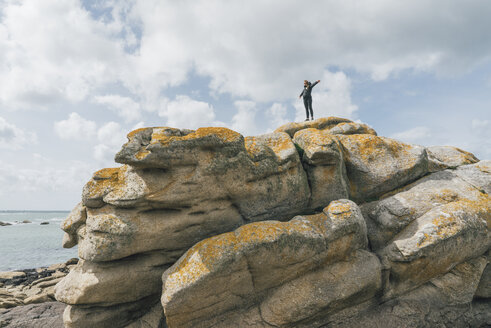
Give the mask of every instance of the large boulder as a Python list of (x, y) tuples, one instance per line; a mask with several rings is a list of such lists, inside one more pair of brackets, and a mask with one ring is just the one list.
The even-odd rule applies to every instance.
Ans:
[[(350, 301), (360, 302), (373, 296), (380, 287), (380, 264), (375, 256), (364, 250), (367, 244), (365, 223), (358, 208), (352, 201), (334, 201), (320, 214), (295, 218), (288, 222), (268, 221), (245, 225), (235, 231), (210, 238), (195, 245), (175, 264), (164, 273), (162, 300), (168, 326), (173, 327), (226, 327), (237, 326), (248, 320), (254, 321), (254, 327), (269, 326), (289, 326), (310, 317), (341, 308)], [(346, 273), (341, 276), (335, 274), (339, 269)], [(294, 286), (311, 286), (305, 289), (298, 289)]]
[(482, 197), (482, 193), (476, 188), (459, 177), (451, 170), (437, 172), (424, 177), (415, 182), (388, 194), (383, 196), (381, 200), (366, 203), (360, 206), (367, 223), (368, 235), (372, 248), (376, 250), (385, 247), (393, 237), (413, 221), (435, 207), (460, 200), (465, 199), (476, 201)]
[(336, 136), (342, 145), (344, 159), (350, 186), (350, 197), (357, 202), (362, 202), (376, 198), (387, 192), (402, 186), (417, 179), (428, 172), (428, 161), (425, 148), (420, 146), (406, 144), (392, 139), (365, 134), (359, 135), (338, 135)]
[(463, 199), (436, 207), (432, 209), (412, 222), (398, 234), (392, 240), (386, 247), (379, 251), (379, 255), (385, 268), (388, 268), (385, 295), (387, 299), (404, 293), (421, 285), (431, 279), (449, 271), (459, 263), (479, 256), (485, 253), (491, 246), (491, 198), (487, 195), (483, 195), (476, 201)]
[(281, 126), (274, 131), (277, 132), (284, 132), (288, 134), (292, 139), (296, 133), (301, 130), (311, 128), (319, 130), (329, 130), (335, 127), (339, 124), (346, 123), (348, 124), (353, 123), (351, 120), (342, 118), (334, 117), (328, 117), (326, 118), (320, 118), (312, 121), (298, 122), (292, 122)]
[(322, 208), (328, 205), (330, 201), (338, 199), (348, 198), (348, 180), (342, 153), (338, 140), (330, 134), (325, 131), (321, 131), (317, 129), (310, 128), (301, 130), (294, 135), (293, 142), (301, 149), (304, 168), (306, 172), (311, 190), (310, 208)]
[(429, 163), (428, 168), (430, 172), (434, 172), (449, 168), (455, 168), (462, 165), (475, 163), (479, 161), (473, 154), (460, 149), (455, 147), (447, 146), (433, 146), (427, 147), (428, 159)]
[(491, 196), (491, 160), (487, 160), (485, 161), (481, 161), (475, 164), (470, 165), (466, 165), (458, 167), (454, 172), (461, 178), (474, 186), (483, 192)]
[[(167, 255), (162, 253), (143, 254), (135, 258), (129, 258), (116, 261), (106, 262), (92, 262), (81, 260), (76, 267), (72, 269), (68, 275), (56, 285), (55, 296), (57, 300), (70, 305), (87, 305), (91, 304), (100, 305), (110, 305), (137, 301), (154, 294), (161, 286), (161, 277), (162, 271), (170, 265)], [(138, 288), (135, 288), (135, 282), (138, 282)]]
[[(0, 295), (6, 306), (17, 306), (26, 302), (41, 302), (55, 297), (68, 305), (64, 314), (65, 327), (121, 327), (134, 328), (165, 327), (164, 309), (169, 327), (352, 327), (367, 324), (394, 326), (433, 323), (455, 311), (466, 318), (463, 322), (480, 324), (487, 321), (485, 303), (489, 296), (489, 269), (485, 269), (491, 241), (490, 226), (491, 161), (478, 162), (473, 155), (452, 147), (419, 147), (380, 137), (367, 125), (340, 118), (330, 117), (307, 122), (288, 124), (269, 134), (247, 137), (226, 128), (204, 128), (189, 130), (160, 127), (138, 129), (128, 134), (128, 141), (115, 158), (123, 166), (97, 171), (84, 188), (81, 201), (62, 224), (64, 248), (78, 245), (80, 263), (65, 277), (57, 276), (41, 279), (30, 289), (16, 289), (18, 297)], [(472, 304), (473, 312), (461, 311)], [(362, 213), (353, 200), (361, 204)]]
[(432, 279), (423, 285), (399, 297), (387, 301), (381, 304), (377, 302), (367, 302), (357, 307), (351, 307), (332, 316), (328, 323), (324, 325), (325, 321), (320, 321), (320, 325), (327, 328), (342, 327), (370, 328), (389, 327), (487, 327), (491, 321), (491, 302), (473, 298), (479, 278), (486, 261), (482, 256), (457, 265), (447, 273)]

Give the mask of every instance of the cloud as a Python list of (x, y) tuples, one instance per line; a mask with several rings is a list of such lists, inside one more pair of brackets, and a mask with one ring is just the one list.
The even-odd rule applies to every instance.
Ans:
[(93, 97), (95, 102), (106, 106), (117, 114), (124, 119), (127, 123), (136, 121), (141, 119), (141, 107), (139, 103), (135, 101), (131, 98), (115, 94), (100, 96)]
[(117, 38), (117, 33), (110, 25), (92, 19), (89, 13), (82, 8), (78, 0), (49, 0), (43, 1), (27, 0), (22, 2), (10, 1), (0, 11), (0, 86), (0, 103), (9, 109), (26, 108), (45, 108), (61, 100), (76, 102), (85, 99), (90, 92), (107, 84), (117, 81), (125, 66), (121, 64), (124, 60), (123, 42)]
[(286, 106), (280, 103), (274, 103), (271, 107), (266, 110), (266, 116), (269, 118), (270, 122), (270, 126), (272, 126), (275, 128), (280, 126), (289, 122), (289, 120), (287, 117), (287, 110)]
[(7, 122), (4, 118), (0, 117), (0, 149), (9, 149), (14, 150), (23, 148), (24, 145), (37, 143), (37, 137), (36, 133), (32, 132), (27, 132), (19, 128), (13, 124)]
[(246, 136), (251, 135), (256, 135), (259, 131), (255, 119), (257, 111), (256, 103), (252, 101), (245, 101), (235, 101), (234, 104), (237, 109), (237, 113), (233, 116), (230, 128)]
[(29, 163), (30, 167), (26, 167), (26, 162), (22, 165), (14, 164), (0, 160), (0, 184), (3, 186), (0, 189), (0, 208), (5, 209), (17, 209), (21, 210), (32, 209), (42, 209), (46, 210), (61, 209), (69, 209), (80, 200), (80, 191), (85, 183), (90, 179), (91, 175), (95, 168), (86, 163), (78, 161), (66, 161), (58, 159), (50, 159), (34, 155)]
[(97, 132), (97, 136), (99, 143), (94, 146), (94, 158), (102, 165), (109, 166), (114, 165), (114, 156), (116, 153), (126, 141), (126, 137), (127, 133), (117, 122), (108, 122), (99, 128)]
[(75, 112), (72, 112), (67, 120), (58, 121), (54, 123), (55, 132), (61, 139), (70, 140), (84, 140), (92, 138), (96, 135), (96, 131), (97, 127), (95, 122), (85, 119)]
[(353, 0), (340, 2), (329, 1), (309, 3), (308, 8), (294, 1), (268, 3), (253, 1), (248, 3), (208, 1), (189, 2), (151, 1), (137, 2), (131, 12), (140, 18), (143, 33), (139, 54), (135, 59), (141, 84), (149, 85), (159, 79), (161, 85), (181, 84), (191, 70), (211, 78), (210, 87), (218, 93), (228, 93), (243, 98), (248, 97), (255, 101), (281, 101), (291, 98), (296, 92), (296, 85), (307, 76), (313, 76), (332, 66), (369, 74), (377, 81), (406, 70), (421, 71), (440, 74), (457, 74), (474, 68), (480, 63), (489, 62), (491, 50), (491, 36), (485, 32), (491, 28), (491, 23), (487, 17), (491, 4), (483, 0), (464, 5), (458, 1), (446, 1), (443, 8), (440, 2), (412, 1), (403, 5), (388, 0), (359, 2)]
[(427, 127), (423, 126), (419, 126), (408, 130), (392, 134), (391, 137), (392, 138), (405, 142), (412, 143), (419, 143), (417, 142), (423, 143), (428, 146), (427, 141), (431, 136), (432, 138), (432, 133), (430, 129)]
[[(370, 75), (374, 80), (382, 80), (408, 70), (443, 75), (464, 73), (491, 61), (491, 22), (488, 18), (491, 2), (481, 0), (465, 4), (456, 0), (431, 2), (419, 0), (401, 4), (386, 0), (358, 2), (354, 0), (310, 2), (307, 9), (296, 1), (266, 2), (253, 0), (247, 3), (200, 0), (183, 2), (152, 0), (82, 4), (77, 0), (10, 1), (0, 8), (0, 101), (7, 109), (44, 107), (62, 100), (78, 102), (112, 85), (121, 88), (119, 98), (98, 98), (105, 103), (121, 110), (120, 102), (129, 93), (135, 96), (142, 109), (160, 111), (162, 93), (169, 88), (185, 84), (192, 73), (209, 79), (211, 93), (228, 93), (237, 98), (261, 102), (284, 102), (294, 98), (303, 79), (312, 78), (327, 69), (348, 70)], [(138, 119), (132, 110), (121, 114), (129, 122)]]
[[(338, 116), (352, 119), (356, 118), (355, 112), (357, 111), (358, 107), (352, 103), (351, 96), (351, 80), (342, 72), (335, 72), (335, 73), (325, 70), (322, 75), (321, 82), (312, 89), (313, 105), (314, 117)], [(294, 106), (296, 109), (295, 121), (300, 121), (304, 120), (306, 116), (303, 100), (296, 99)], [(299, 95), (303, 87), (303, 80), (302, 82), (302, 86), (298, 91)]]
[(196, 129), (203, 126), (223, 125), (223, 123), (217, 122), (215, 120), (215, 110), (209, 103), (196, 100), (184, 95), (177, 95), (174, 100), (167, 103), (166, 108), (159, 113), (160, 116), (167, 119), (167, 125), (171, 127), (192, 129)]

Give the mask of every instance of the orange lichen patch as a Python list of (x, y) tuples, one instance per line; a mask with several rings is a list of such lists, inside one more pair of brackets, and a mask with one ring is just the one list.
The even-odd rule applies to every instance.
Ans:
[(152, 128), (145, 127), (147, 128), (140, 128), (132, 131), (127, 134), (127, 138), (130, 140), (136, 135), (139, 133)]
[(360, 134), (362, 135), (338, 136), (343, 145), (351, 150), (351, 152), (358, 153), (362, 159), (366, 161), (383, 160), (388, 155), (398, 158), (407, 154), (409, 149), (413, 148), (411, 145), (405, 144), (395, 140), (366, 134)]
[(294, 145), (288, 135), (284, 134), (273, 134), (275, 135), (256, 137), (245, 137), (244, 142), (246, 150), (251, 157), (254, 158), (258, 156), (262, 151), (263, 153), (265, 147), (271, 150), (275, 154), (278, 159), (282, 159), (281, 152), (286, 151), (284, 150), (294, 149)]
[(89, 198), (95, 198), (102, 197), (106, 194), (112, 190), (119, 190), (124, 188), (124, 181), (125, 183), (124, 175), (127, 169), (126, 165), (118, 168), (106, 168), (98, 171), (93, 175), (93, 179), (88, 182), (86, 186), (88, 193)]
[(277, 221), (269, 221), (265, 222), (260, 222), (248, 224), (243, 226), (235, 231), (236, 236), (238, 244), (249, 244), (256, 243), (271, 242), (277, 239), (281, 235), (287, 233), (286, 223), (281, 222)]
[(460, 153), (460, 157), (462, 160), (462, 162), (469, 164), (475, 163), (479, 161), (475, 156), (475, 155), (471, 153), (458, 148), (456, 148)]
[(324, 236), (327, 236), (328, 230), (329, 232), (328, 226), (329, 220), (328, 222), (326, 214), (322, 212), (322, 213), (312, 215), (308, 215), (300, 218), (305, 218), (313, 228), (314, 228), (320, 233)]
[(423, 238), (418, 241), (418, 246), (425, 246), (437, 239), (446, 239), (456, 234), (463, 229), (464, 223), (460, 217), (463, 215), (481, 219), (486, 221), (487, 229), (491, 229), (491, 200), (489, 196), (483, 195), (479, 200), (475, 201), (465, 199), (447, 204), (445, 205), (443, 214), (433, 219), (432, 223), (434, 227), (431, 234), (425, 233)]
[(489, 165), (487, 165), (481, 162), (478, 162), (476, 165), (476, 166), (481, 172), (486, 173), (491, 173), (491, 166)]
[(236, 141), (242, 138), (241, 134), (232, 130), (226, 128), (216, 127), (209, 127), (205, 128), (200, 128), (195, 132), (183, 137), (189, 139), (201, 138), (212, 135), (216, 136), (224, 142), (227, 143)]
[(137, 160), (142, 160), (150, 154), (151, 152), (145, 149), (143, 149), (139, 150), (135, 155), (135, 158), (139, 159)]
[(230, 253), (235, 247), (236, 243), (236, 239), (233, 232), (229, 232), (206, 239), (198, 243), (188, 250), (169, 276), (166, 282), (165, 288), (173, 288), (190, 284), (196, 281), (201, 277), (211, 271), (220, 261), (224, 257), (225, 253)]
[[(458, 163), (458, 165), (471, 164), (475, 163), (479, 161), (472, 153), (465, 151), (456, 147), (448, 146), (443, 146), (442, 148), (452, 149), (450, 151), (448, 150), (442, 153), (435, 149), (430, 147), (427, 151), (438, 160), (444, 163)], [(441, 147), (434, 147), (438, 149)]]
[(456, 201), (459, 197), (458, 193), (456, 191), (449, 189), (442, 189), (437, 193), (439, 194), (433, 194), (431, 198), (432, 200), (437, 202), (440, 203), (448, 203)]
[(121, 168), (120, 167), (118, 168), (105, 168), (98, 171), (93, 174), (93, 179), (96, 180), (104, 180), (117, 178), (118, 175)]
[(321, 131), (311, 128), (307, 128), (309, 129), (304, 129), (300, 131), (295, 134), (294, 138), (300, 140), (300, 139), (307, 145), (313, 145), (326, 146), (331, 144), (335, 141), (331, 135), (326, 132)]
[(197, 130), (184, 136), (170, 136), (167, 134), (162, 132), (156, 131), (152, 134), (152, 143), (159, 143), (163, 145), (167, 145), (174, 141), (187, 141), (195, 139), (202, 139), (208, 137), (215, 137), (224, 143), (230, 143), (235, 142), (242, 139), (242, 135), (232, 130), (226, 128), (216, 127), (208, 127), (206, 128), (200, 128)]
[(259, 144), (258, 145), (258, 141), (256, 137), (249, 136), (244, 138), (244, 143), (246, 150), (248, 153), (253, 158), (263, 151)]
[(97, 217), (91, 218), (90, 222), (87, 226), (87, 231), (92, 232), (99, 232), (112, 234), (117, 235), (128, 235), (131, 233), (127, 224), (120, 218), (113, 214), (106, 214), (102, 215), (97, 215)]
[(331, 133), (340, 134), (344, 134), (348, 135), (353, 134), (368, 134), (375, 135), (376, 137), (377, 133), (376, 134), (375, 130), (364, 124), (354, 123), (355, 122), (351, 122), (349, 123), (340, 123), (333, 127), (329, 129), (330, 134)]
[(285, 136), (268, 138), (267, 141), (267, 145), (277, 154), (285, 150), (291, 149), (295, 147), (294, 146), (290, 138), (286, 135), (283, 135)]
[(448, 215), (441, 215), (431, 220), (434, 227), (433, 231), (431, 231), (431, 234), (427, 233), (424, 233), (422, 238), (417, 243), (418, 247), (423, 247), (434, 242), (437, 239), (445, 239), (450, 237), (456, 234), (461, 231), (463, 226), (461, 221), (452, 216)]
[[(208, 273), (217, 269), (217, 266), (227, 263), (234, 258), (238, 258), (254, 248), (254, 246), (261, 244), (272, 244), (278, 241), (280, 237), (293, 234), (302, 233), (309, 234), (314, 233), (318, 236), (318, 231), (313, 223), (309, 219), (301, 221), (295, 220), (289, 222), (271, 221), (258, 222), (245, 225), (241, 227), (234, 232), (225, 233), (203, 240), (191, 248), (183, 257), (173, 269), (166, 281), (165, 288), (174, 288), (195, 282)], [(312, 216), (313, 218), (318, 220), (319, 218)], [(326, 218), (324, 214), (324, 222)]]
[(288, 123), (278, 128), (273, 132), (285, 132), (292, 137), (299, 131), (304, 129), (313, 128), (319, 130), (325, 130), (331, 128), (340, 123), (348, 123), (353, 122), (347, 119), (335, 117), (329, 117), (325, 118), (320, 118), (316, 120), (298, 123)]
[(352, 216), (352, 209), (350, 205), (351, 204), (345, 203), (334, 202), (327, 208), (327, 212), (329, 216), (337, 219), (346, 219)]

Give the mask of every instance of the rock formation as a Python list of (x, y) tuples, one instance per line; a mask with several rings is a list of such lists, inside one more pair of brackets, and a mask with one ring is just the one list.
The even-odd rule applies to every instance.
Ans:
[(248, 138), (226, 128), (201, 128), (194, 131), (163, 127), (145, 128), (131, 132), (126, 143), (114, 159), (123, 166), (97, 171), (84, 188), (81, 201), (63, 223), (64, 247), (78, 246), (80, 261), (56, 286), (56, 299), (67, 304), (64, 315), (65, 327), (313, 327), (331, 327), (376, 326), (383, 321), (390, 326), (422, 326), (451, 321), (449, 312), (462, 314), (454, 321), (456, 326), (491, 324), (490, 288), (491, 270), (489, 266), (491, 239), (491, 161), (480, 161), (471, 154), (453, 147), (421, 147), (378, 136), (371, 127), (340, 118), (330, 117), (302, 123), (290, 123), (269, 134)]

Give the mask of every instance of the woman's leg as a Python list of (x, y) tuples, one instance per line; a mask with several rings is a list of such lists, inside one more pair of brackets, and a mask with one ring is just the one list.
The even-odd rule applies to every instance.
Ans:
[[(312, 103), (312, 99), (313, 98), (309, 97), (308, 105), (310, 112), (310, 117), (313, 119), (314, 118), (313, 113)], [(307, 115), (308, 117), (308, 114)]]
[(304, 97), (303, 100), (306, 112), (306, 118), (309, 119), (309, 105), (308, 98), (306, 97)]

